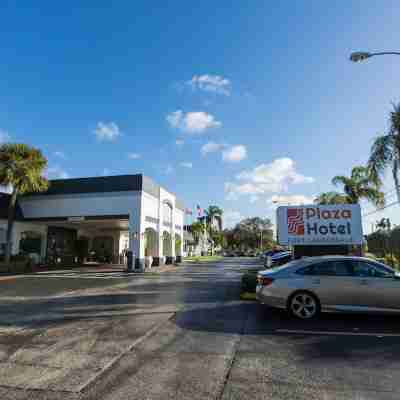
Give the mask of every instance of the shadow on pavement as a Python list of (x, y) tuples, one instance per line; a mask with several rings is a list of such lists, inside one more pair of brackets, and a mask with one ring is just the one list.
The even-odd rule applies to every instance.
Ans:
[(292, 318), (284, 311), (270, 309), (257, 303), (239, 302), (223, 304), (214, 307), (189, 310), (181, 312), (177, 317), (176, 322), (182, 328), (194, 330), (202, 330), (227, 333), (243, 333), (251, 335), (256, 335), (288, 333), (297, 333), (284, 331), (306, 331), (311, 333), (315, 332), (365, 334), (373, 334), (377, 333), (399, 335), (400, 340), (400, 320), (398, 316), (392, 315), (341, 314), (323, 314), (315, 320), (303, 321)]
[(0, 304), (0, 328), (13, 326), (26, 328), (43, 326), (52, 321), (58, 321), (63, 318), (68, 320), (79, 319), (112, 317), (112, 313), (119, 316), (127, 316), (138, 310), (150, 313), (155, 306), (159, 310), (166, 307), (170, 309), (183, 304), (191, 306), (201, 303), (217, 302), (221, 303), (237, 299), (239, 294), (239, 288), (238, 284), (233, 285), (228, 282), (213, 282), (205, 281), (177, 282), (172, 285), (168, 283), (147, 283), (143, 285), (125, 287), (116, 291), (110, 290), (104, 293), (92, 293), (72, 295), (49, 298), (40, 298), (40, 291), (48, 282), (37, 281), (43, 285), (36, 287), (38, 298), (23, 301), (3, 300)]

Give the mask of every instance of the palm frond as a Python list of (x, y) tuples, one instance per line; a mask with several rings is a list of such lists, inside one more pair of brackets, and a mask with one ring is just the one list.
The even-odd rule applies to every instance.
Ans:
[(394, 146), (395, 139), (393, 135), (384, 135), (376, 138), (372, 146), (371, 150), (371, 154), (368, 163), (368, 167), (373, 177), (377, 177), (381, 175), (386, 168), (391, 162), (393, 158), (393, 154)]
[(332, 180), (332, 184), (336, 186), (340, 184), (345, 185), (347, 185), (349, 182), (349, 178), (348, 178), (345, 176), (335, 176)]
[(400, 103), (396, 103), (398, 104), (393, 104), (393, 110), (390, 114), (390, 133), (393, 135), (400, 135)]

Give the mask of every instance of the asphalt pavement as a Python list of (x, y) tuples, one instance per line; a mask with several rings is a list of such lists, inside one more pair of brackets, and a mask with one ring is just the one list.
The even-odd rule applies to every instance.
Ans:
[(255, 302), (239, 301), (240, 279), (242, 272), (255, 266), (256, 259), (229, 258), (214, 264), (194, 264), (182, 266), (180, 270), (157, 275), (85, 274), (47, 274), (31, 276), (0, 282), (0, 399), (149, 399), (253, 399), (400, 399), (400, 320), (399, 316), (336, 315), (328, 313), (313, 321), (295, 321), (282, 312), (271, 310)]

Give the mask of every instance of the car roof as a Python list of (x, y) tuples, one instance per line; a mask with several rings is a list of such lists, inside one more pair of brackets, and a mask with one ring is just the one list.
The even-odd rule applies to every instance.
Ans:
[(326, 255), (322, 256), (304, 257), (302, 258), (305, 260), (309, 260), (313, 262), (333, 260), (348, 260), (363, 261), (367, 261), (371, 262), (376, 261), (370, 258), (355, 256), (347, 255), (349, 256), (339, 255)]
[(299, 268), (303, 267), (320, 262), (326, 261), (339, 260), (359, 260), (367, 262), (374, 262), (383, 266), (387, 268), (392, 269), (392, 268), (380, 262), (374, 260), (370, 258), (354, 256), (331, 255), (329, 256), (304, 257), (296, 259), (287, 264), (277, 267), (263, 271), (258, 271), (262, 275), (271, 275), (280, 274), (281, 272), (288, 271), (290, 272)]

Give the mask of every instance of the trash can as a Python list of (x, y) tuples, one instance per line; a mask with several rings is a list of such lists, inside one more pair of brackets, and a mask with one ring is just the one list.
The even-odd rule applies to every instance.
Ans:
[(127, 270), (128, 272), (132, 272), (133, 270), (133, 255), (132, 251), (127, 251)]

